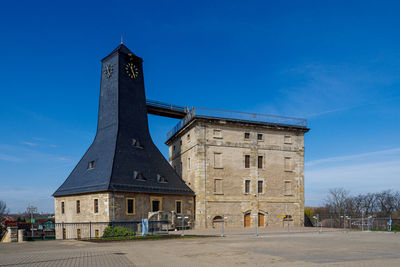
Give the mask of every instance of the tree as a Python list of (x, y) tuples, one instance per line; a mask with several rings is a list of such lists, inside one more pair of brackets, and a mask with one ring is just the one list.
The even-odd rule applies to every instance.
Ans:
[(4, 216), (8, 213), (6, 203), (4, 201), (0, 200), (0, 220), (3, 219)]
[(339, 215), (344, 213), (351, 207), (351, 203), (349, 203), (349, 192), (343, 188), (334, 188), (329, 190), (329, 193), (327, 198), (325, 201), (325, 203), (333, 213), (339, 214)]

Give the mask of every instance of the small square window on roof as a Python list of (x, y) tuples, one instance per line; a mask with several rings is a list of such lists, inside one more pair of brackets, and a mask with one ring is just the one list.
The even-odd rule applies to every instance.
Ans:
[(138, 171), (134, 171), (134, 179), (142, 181), (148, 180), (144, 177), (143, 173)]
[(133, 138), (132, 141), (131, 145), (138, 148), (143, 148), (139, 141), (138, 140)]
[(160, 183), (168, 183), (168, 180), (165, 178), (166, 177), (158, 174), (157, 177), (157, 181)]
[(88, 169), (93, 169), (95, 166), (95, 161), (90, 161), (88, 164), (87, 170)]

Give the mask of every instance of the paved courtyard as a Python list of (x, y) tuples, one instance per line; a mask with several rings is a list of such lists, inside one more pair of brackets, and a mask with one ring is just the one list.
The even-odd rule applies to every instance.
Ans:
[(6, 244), (0, 244), (0, 266), (233, 266), (237, 265), (260, 266), (386, 266), (400, 266), (400, 234), (390, 233), (364, 232), (330, 232), (263, 233), (258, 237), (247, 233), (239, 234), (229, 234), (225, 238), (217, 237), (146, 241), (133, 241), (102, 243), (95, 243), (80, 241), (42, 241)]

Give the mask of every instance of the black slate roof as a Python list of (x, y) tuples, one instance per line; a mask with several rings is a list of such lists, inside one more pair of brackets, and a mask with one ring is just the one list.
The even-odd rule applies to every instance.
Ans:
[[(92, 144), (66, 180), (56, 191), (53, 196), (58, 196), (105, 191), (139, 192), (161, 194), (177, 194), (194, 195), (193, 191), (188, 187), (162, 155), (152, 141), (148, 128), (147, 111), (142, 68), (142, 59), (133, 54), (125, 45), (121, 44), (109, 55), (102, 60), (102, 70), (98, 122), (97, 133)], [(132, 74), (132, 68), (136, 74), (135, 67), (137, 68), (137, 76), (132, 78), (127, 74)]]

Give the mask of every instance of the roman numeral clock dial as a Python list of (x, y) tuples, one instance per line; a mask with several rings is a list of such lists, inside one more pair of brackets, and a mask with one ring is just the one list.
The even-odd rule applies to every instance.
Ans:
[(132, 63), (128, 63), (125, 68), (126, 70), (127, 75), (132, 79), (134, 79), (138, 77), (139, 71), (138, 73), (138, 68)]

